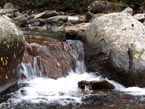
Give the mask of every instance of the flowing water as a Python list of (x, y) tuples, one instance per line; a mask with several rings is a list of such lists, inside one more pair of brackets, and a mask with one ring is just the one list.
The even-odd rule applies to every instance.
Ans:
[[(70, 104), (74, 105), (72, 106), (77, 106), (83, 102), (81, 98), (87, 95), (91, 95), (91, 91), (88, 90), (86, 86), (85, 93), (84, 93), (78, 88), (77, 83), (82, 80), (89, 80), (87, 81), (94, 80), (100, 80), (104, 79), (115, 85), (115, 90), (123, 91), (124, 92), (133, 95), (145, 95), (145, 88), (133, 87), (126, 88), (122, 85), (112, 80), (108, 80), (107, 78), (100, 77), (102, 76), (96, 73), (87, 72), (84, 64), (83, 57), (84, 59), (83, 45), (81, 44), (78, 45), (80, 46), (72, 46), (74, 54), (76, 53), (76, 54), (80, 53), (80, 54), (77, 58), (77, 66), (75, 70), (73, 70), (69, 71), (67, 76), (55, 80), (50, 78), (42, 77), (40, 72), (35, 71), (35, 69), (32, 69), (31, 65), (29, 64), (22, 63), (22, 67), (20, 72), (24, 72), (23, 73), (27, 78), (28, 79), (21, 80), (20, 79), (18, 83), (19, 89), (14, 92), (10, 93), (10, 97), (11, 96), (6, 102), (1, 103), (1, 106), (3, 106), (3, 104), (7, 103), (11, 104), (11, 109), (12, 109), (12, 107), (20, 103), (29, 102), (27, 103), (37, 104), (41, 103), (42, 104), (44, 103), (50, 105), (48, 104), (53, 104), (53, 103), (64, 106)], [(66, 43), (70, 44), (73, 42), (69, 41)]]

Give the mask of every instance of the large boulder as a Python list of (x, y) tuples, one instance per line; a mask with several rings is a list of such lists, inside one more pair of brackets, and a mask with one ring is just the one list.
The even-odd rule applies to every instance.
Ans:
[(23, 36), (23, 32), (19, 29), (16, 26), (8, 17), (4, 16), (0, 16), (0, 92), (4, 91), (4, 90), (13, 85), (17, 82), (18, 78), (18, 76), (17, 72), (19, 69), (19, 65), (21, 61), (23, 53), (25, 46), (25, 41)]
[(126, 86), (137, 86), (144, 87), (145, 85), (145, 33), (145, 26), (129, 14), (125, 13), (112, 13), (97, 18), (93, 20), (86, 30), (86, 42), (87, 40), (86, 49), (86, 56), (85, 61), (88, 67), (88, 70), (93, 71), (99, 71), (104, 75), (111, 79), (115, 80), (121, 83)]

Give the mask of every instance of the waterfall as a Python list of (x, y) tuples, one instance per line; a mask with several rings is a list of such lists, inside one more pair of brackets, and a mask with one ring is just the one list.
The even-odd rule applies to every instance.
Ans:
[(37, 77), (41, 77), (42, 76), (41, 72), (39, 72), (35, 69), (33, 69), (31, 64), (30, 63), (26, 64), (28, 63), (21, 63), (20, 74), (19, 75), (20, 79), (25, 78), (30, 78)]
[[(20, 73), (21, 77), (19, 82), (18, 83), (19, 86), (24, 86), (19, 88), (16, 92), (12, 93), (12, 97), (9, 100), (11, 104), (16, 104), (24, 102), (33, 103), (57, 104), (65, 106), (66, 105), (73, 104), (74, 106), (82, 103), (82, 98), (86, 95), (91, 95), (91, 91), (86, 87), (84, 91), (80, 90), (78, 87), (78, 82), (84, 80), (89, 81), (93, 81), (106, 80), (113, 84), (116, 87), (115, 90), (119, 90), (133, 95), (145, 95), (145, 89), (136, 87), (125, 88), (124, 86), (112, 80), (109, 80), (100, 76), (96, 75), (96, 72), (92, 73), (91, 72), (87, 72), (85, 67), (84, 60), (84, 51), (83, 44), (79, 41), (71, 40), (67, 40), (66, 42), (71, 48), (71, 52), (75, 58), (77, 62), (75, 70), (71, 69), (68, 73), (68, 75), (61, 77), (57, 79), (54, 79), (40, 75), (43, 73), (37, 71), (34, 67), (33, 69), (31, 64), (22, 63)], [(22, 80), (23, 76), (25, 78), (27, 78)], [(37, 63), (37, 60), (33, 62)]]
[(75, 56), (75, 60), (76, 58), (77, 65), (75, 70), (77, 71), (75, 72), (80, 72), (81, 73), (86, 72), (86, 69), (84, 61), (84, 47), (82, 42), (78, 40), (67, 40), (66, 43), (70, 45), (72, 49), (72, 52)]
[[(22, 101), (34, 102), (36, 103), (40, 102), (51, 103), (56, 102), (62, 105), (65, 105), (71, 103), (81, 103), (81, 98), (83, 95), (77, 85), (79, 81), (84, 80), (100, 80), (100, 77), (96, 77), (96, 75), (89, 73), (86, 72), (86, 68), (84, 62), (84, 52), (83, 43), (79, 41), (75, 40), (68, 40), (64, 43), (68, 44), (71, 49), (71, 53), (75, 59), (76, 61), (76, 68), (69, 71), (68, 73), (69, 74), (64, 77), (58, 78), (59, 79), (54, 79), (47, 77), (41, 75), (41, 72), (39, 72), (34, 68), (31, 67), (35, 64), (31, 65), (30, 63), (22, 63), (21, 66), (20, 74), (21, 76), (20, 80), (19, 83), (20, 86), (24, 86), (21, 84), (27, 84), (27, 86), (21, 88), (12, 95), (15, 96), (17, 97), (15, 98), (16, 97), (10, 99), (15, 103), (18, 103)], [(34, 63), (36, 64), (37, 62), (35, 59)], [(25, 78), (27, 79), (21, 80), (21, 79), (21, 78)], [(25, 91), (25, 95), (24, 93)]]
[[(68, 45), (66, 47), (64, 44), (64, 48), (58, 47), (60, 48), (53, 46), (53, 49), (56, 53), (61, 53), (59, 54), (55, 54), (59, 56), (58, 57), (53, 56), (53, 58), (52, 56), (53, 54), (51, 48), (52, 50), (52, 47), (41, 46), (37, 44), (30, 44), (35, 47), (38, 46), (38, 49), (42, 49), (46, 54), (50, 54), (47, 56), (50, 56), (51, 58), (48, 58), (53, 60), (58, 64), (56, 65), (60, 66), (59, 60), (61, 60), (58, 58), (62, 58), (62, 60), (66, 60), (66, 63), (68, 58), (68, 62), (70, 57), (73, 57), (75, 61), (75, 69), (74, 69), (76, 73), (81, 73), (86, 72), (86, 68), (84, 62), (84, 50), (83, 43), (81, 41), (77, 40), (68, 40), (64, 43)], [(41, 60), (41, 57), (39, 56), (34, 56), (32, 57), (28, 56), (25, 58), (29, 58), (27, 59), (32, 60), (31, 63), (22, 63), (21, 66), (20, 75), (23, 76), (19, 78), (25, 78), (42, 77), (49, 77), (49, 75), (47, 75), (47, 73), (45, 73), (46, 75), (45, 76), (43, 72), (42, 74), (42, 71), (49, 72), (48, 70), (50, 69), (46, 69), (44, 62), (44, 61), (41, 62), (42, 59), (43, 61), (43, 57)], [(71, 49), (69, 50), (68, 50), (68, 54), (62, 52), (64, 52), (63, 48), (64, 49)], [(68, 64), (70, 66), (70, 70), (68, 71), (73, 70), (71, 63), (70, 65)], [(35, 49), (37, 49), (36, 47)], [(42, 70), (43, 69), (45, 70)], [(51, 76), (50, 77), (51, 79)]]

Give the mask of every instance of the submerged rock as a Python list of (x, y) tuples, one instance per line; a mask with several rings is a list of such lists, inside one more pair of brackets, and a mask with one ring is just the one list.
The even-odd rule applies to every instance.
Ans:
[(8, 17), (4, 16), (0, 16), (0, 92), (4, 91), (5, 90), (16, 83), (18, 79), (18, 75), (17, 72), (19, 68), (19, 63), (20, 65), (21, 61), (25, 46), (25, 41), (23, 36), (23, 32), (19, 29), (16, 26)]
[(145, 38), (145, 26), (129, 14), (125, 13), (111, 13), (113, 14), (108, 14), (97, 18), (91, 22), (91, 23), (86, 30), (86, 40), (88, 44), (88, 47), (86, 43), (86, 48), (86, 56), (85, 60), (88, 67), (88, 70), (93, 71), (101, 71), (101, 75), (102, 74), (112, 79), (121, 83), (126, 86), (137, 86), (144, 87), (145, 85), (145, 52), (144, 47), (145, 49), (145, 42), (144, 44)]
[(30, 43), (26, 43), (26, 49), (24, 54), (23, 61), (25, 63), (30, 63), (34, 69), (38, 72), (39, 72), (43, 73), (38, 75), (39, 76), (45, 76), (56, 79), (62, 77), (62, 76), (66, 76), (68, 71), (72, 70), (70, 69), (75, 69), (76, 63), (75, 57), (72, 53), (71, 49), (70, 49), (69, 45), (63, 42), (57, 41), (46, 41), (34, 40), (32, 39), (28, 41)]

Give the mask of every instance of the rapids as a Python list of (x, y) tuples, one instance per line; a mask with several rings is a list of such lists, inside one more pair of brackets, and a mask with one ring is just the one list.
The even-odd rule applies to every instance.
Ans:
[[(8, 102), (13, 106), (19, 103), (25, 102), (34, 103), (42, 103), (49, 104), (56, 103), (63, 106), (70, 104), (70, 103), (74, 105), (75, 106), (82, 103), (82, 97), (86, 96), (87, 95), (91, 95), (91, 91), (88, 90), (86, 86), (85, 91), (86, 92), (83, 92), (78, 88), (77, 83), (82, 80), (88, 80), (86, 81), (97, 80), (102, 80), (104, 79), (115, 85), (115, 90), (123, 91), (124, 92), (135, 96), (140, 95), (145, 95), (145, 88), (133, 87), (129, 87), (127, 88), (120, 84), (112, 80), (108, 80), (107, 78), (103, 78), (99, 73), (87, 72), (86, 69), (84, 62), (84, 58), (83, 45), (81, 42), (77, 41), (72, 41), (70, 40), (66, 42), (71, 45), (74, 53), (76, 57), (77, 61), (77, 66), (75, 70), (73, 70), (69, 71), (67, 76), (54, 80), (56, 79), (47, 78), (41, 75), (41, 72), (37, 72), (36, 70), (32, 68), (30, 64), (23, 63), (21, 64), (21, 68), (20, 72), (28, 79), (20, 79), (18, 83), (19, 89), (14, 92), (10, 93), (11, 97), (6, 101)], [(72, 43), (76, 43), (77, 44), (72, 44)], [(1, 105), (3, 104), (2, 102)]]

